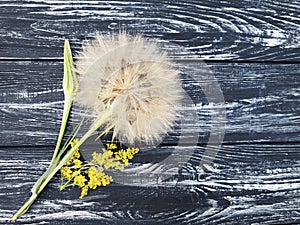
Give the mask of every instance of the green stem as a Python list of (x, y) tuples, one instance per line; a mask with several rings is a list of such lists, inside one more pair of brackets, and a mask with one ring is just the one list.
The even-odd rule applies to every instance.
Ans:
[(13, 221), (25, 213), (34, 202), (39, 194), (40, 194), (50, 181), (53, 177), (61, 168), (63, 166), (67, 163), (73, 155), (76, 149), (80, 147), (99, 127), (105, 123), (110, 115), (110, 111), (107, 111), (99, 120), (95, 121), (85, 135), (81, 138), (75, 146), (70, 149), (60, 161), (57, 157), (46, 171), (40, 178), (33, 187), (32, 190), (32, 195), (18, 211), (12, 218)]
[[(77, 89), (77, 82), (74, 70), (74, 65), (71, 51), (70, 46), (68, 40), (65, 40), (64, 49), (64, 70), (63, 87), (65, 99), (64, 104), (64, 108), (62, 121), (59, 134), (58, 139), (52, 159), (49, 167), (45, 173), (40, 177), (34, 185), (31, 191), (32, 195), (19, 210), (12, 218), (12, 220), (16, 220), (20, 216), (26, 212), (33, 203), (37, 197), (40, 193), (45, 187), (56, 173), (61, 167), (61, 163), (59, 163), (60, 157), (65, 151), (67, 147), (60, 148), (64, 133), (66, 127), (72, 104), (73, 96)], [(72, 155), (68, 153), (63, 159), (64, 163), (68, 160), (66, 157), (71, 157)], [(75, 152), (73, 150), (72, 154)]]
[(68, 96), (70, 97), (65, 96), (64, 107), (63, 115), (61, 125), (59, 134), (55, 150), (54, 151), (50, 165), (53, 163), (57, 156), (59, 152), (61, 144), (64, 134), (67, 123), (71, 108), (72, 104), (72, 98), (74, 97)]
[(57, 164), (54, 168), (54, 166), (50, 166), (48, 169), (40, 178), (36, 183), (32, 189), (32, 195), (12, 218), (13, 222), (15, 220), (26, 212), (32, 204), (33, 204), (37, 197), (47, 185), (53, 177), (60, 169), (73, 155), (75, 151), (93, 132), (91, 133), (90, 131), (85, 134), (75, 146), (64, 156), (60, 162), (56, 161), (54, 161), (56, 165)]
[(13, 221), (17, 219), (19, 217), (26, 212), (36, 199), (42, 190), (40, 188), (44, 183), (46, 179), (46, 177), (48, 177), (50, 172), (53, 167), (50, 165), (46, 172), (37, 180), (33, 187), (31, 191), (32, 193), (31, 197), (30, 197), (18, 211), (19, 212), (15, 213), (11, 220)]
[(32, 195), (19, 210), (12, 218), (11, 220), (14, 221), (20, 216), (27, 211), (32, 204), (35, 200), (37, 198), (38, 194), (32, 194)]

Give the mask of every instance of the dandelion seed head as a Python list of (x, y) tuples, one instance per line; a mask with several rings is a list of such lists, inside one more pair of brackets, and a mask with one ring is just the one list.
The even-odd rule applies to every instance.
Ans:
[(93, 110), (97, 118), (101, 117), (105, 110), (111, 107), (111, 117), (105, 122), (105, 127), (113, 129), (113, 136), (127, 142), (142, 141), (149, 143), (159, 140), (170, 130), (176, 118), (176, 111), (174, 106), (178, 104), (181, 99), (182, 91), (177, 71), (171, 67), (166, 53), (159, 52), (155, 43), (151, 43), (145, 40), (139, 35), (132, 37), (122, 31), (118, 36), (106, 37), (99, 35), (91, 42), (86, 43), (76, 63), (76, 68), (79, 79), (78, 90), (75, 102), (80, 105), (89, 108)]

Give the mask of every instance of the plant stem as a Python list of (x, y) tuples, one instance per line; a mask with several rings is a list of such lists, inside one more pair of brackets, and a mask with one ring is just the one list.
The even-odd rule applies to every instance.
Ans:
[(71, 108), (72, 104), (72, 98), (74, 97), (67, 96), (65, 97), (64, 106), (63, 115), (62, 119), (61, 126), (57, 142), (55, 150), (53, 154), (52, 159), (50, 164), (52, 164), (56, 158), (59, 152), (61, 143), (64, 135), (64, 133), (67, 123)]
[(38, 194), (32, 194), (31, 196), (19, 210), (12, 218), (11, 220), (14, 221), (20, 216), (27, 211), (32, 204), (35, 200), (37, 198)]
[(62, 120), (59, 134), (56, 146), (51, 162), (51, 164), (53, 163), (59, 152), (60, 147), (64, 134), (71, 108), (73, 100), (74, 94), (76, 93), (77, 87), (78, 86), (74, 69), (74, 63), (73, 61), (71, 49), (68, 40), (65, 40), (64, 49), (64, 70), (63, 85), (62, 83), (64, 94), (64, 107)]
[(78, 142), (78, 143), (69, 150), (61, 160), (60, 161), (57, 157), (52, 163), (47, 170), (39, 179), (35, 184), (32, 189), (32, 194), (31, 196), (18, 211), (12, 218), (13, 221), (25, 213), (34, 202), (39, 194), (40, 194), (50, 181), (53, 177), (67, 162), (73, 155), (76, 149), (80, 147), (98, 128), (106, 122), (108, 117), (111, 115), (109, 109), (100, 119), (95, 121), (90, 128)]
[(59, 161), (55, 160), (52, 165), (50, 165), (46, 172), (45, 172), (35, 184), (32, 189), (32, 194), (31, 196), (24, 204), (19, 210), (12, 218), (13, 221), (25, 213), (34, 202), (39, 194), (40, 194), (50, 181), (53, 177), (60, 169), (73, 155), (76, 149), (91, 135), (94, 131), (92, 132), (87, 132), (79, 141), (74, 147), (70, 149), (66, 155)]
[[(65, 40), (64, 49), (64, 76), (63, 81), (64, 99), (65, 97), (64, 104), (64, 108), (62, 120), (59, 134), (57, 142), (53, 156), (50, 165), (47, 170), (37, 181), (31, 189), (32, 195), (12, 218), (12, 220), (16, 220), (20, 216), (26, 212), (33, 203), (37, 197), (40, 193), (46, 186), (59, 169), (71, 158), (74, 153), (73, 148), (67, 153), (61, 161), (59, 161), (61, 157), (65, 151), (67, 147), (60, 148), (61, 144), (64, 134), (70, 112), (74, 95), (77, 89), (77, 82), (75, 73), (74, 68), (74, 64), (70, 47), (68, 40)], [(85, 141), (86, 140), (82, 140), (81, 144)]]

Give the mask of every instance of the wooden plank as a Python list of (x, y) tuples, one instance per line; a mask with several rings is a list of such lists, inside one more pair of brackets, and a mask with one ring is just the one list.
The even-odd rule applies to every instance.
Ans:
[(272, 1), (266, 0), (255, 3), (249, 0), (245, 1), (222, 1), (218, 2), (212, 1), (184, 0), (171, 1), (167, 0), (161, 1), (154, 0), (148, 1), (139, 0), (129, 1), (76, 1), (16, 0), (10, 1), (2, 0), (0, 6), (0, 35), (1, 39), (0, 58), (53, 58), (61, 57), (61, 47), (65, 38), (69, 38), (76, 48), (79, 49), (83, 40), (93, 37), (96, 32), (107, 34), (112, 31), (116, 31), (121, 27), (133, 33), (140, 32), (144, 33), (147, 38), (161, 42), (163, 48), (171, 51), (174, 57), (222, 60), (299, 61), (300, 31), (300, 20), (298, 16), (300, 12), (300, 1)]
[[(180, 137), (182, 143), (191, 143), (189, 137), (200, 137), (192, 144), (201, 143), (206, 143), (213, 127), (220, 129), (226, 124), (224, 143), (249, 142), (296, 142), (300, 140), (299, 132), (300, 114), (299, 94), (300, 88), (300, 64), (217, 64), (213, 63), (208, 65), (198, 62), (185, 62), (176, 64), (181, 71), (183, 86), (193, 104), (185, 101), (179, 109), (180, 116), (178, 124), (166, 139), (165, 143), (177, 143)], [(57, 137), (63, 105), (63, 97), (61, 85), (63, 72), (62, 70), (63, 64), (59, 62), (24, 61), (26, 62), (0, 62), (0, 85), (1, 89), (0, 96), (0, 118), (1, 129), (0, 134), (1, 146), (54, 145)], [(217, 79), (225, 99), (224, 103), (216, 102), (213, 95), (214, 91), (212, 76)], [(75, 126), (76, 121), (80, 121), (81, 116), (75, 108), (69, 127)], [(212, 116), (220, 112), (225, 116), (218, 121), (213, 120)], [(211, 77), (205, 75), (211, 73)]]
[[(171, 0), (93, 1), (2, 0), (0, 6), (0, 165), (0, 224), (179, 224), (300, 224), (300, 144), (300, 98), (299, 53), (300, 1), (223, 1)], [(117, 32), (121, 27), (133, 33), (142, 31), (146, 38), (160, 42), (161, 48), (167, 50), (176, 61), (187, 96), (179, 109), (180, 117), (174, 129), (160, 146), (142, 148), (128, 170), (118, 173), (112, 172), (115, 184), (91, 192), (83, 201), (79, 199), (79, 190), (72, 189), (61, 192), (57, 189), (60, 181), (58, 174), (52, 181), (28, 213), (15, 223), (8, 220), (25, 200), (34, 182), (46, 169), (50, 161), (58, 132), (63, 105), (63, 97), (61, 85), (63, 70), (61, 59), (64, 38), (71, 39), (72, 49), (79, 50), (83, 40), (91, 38), (98, 31), (106, 35), (110, 32)], [(100, 149), (99, 141), (81, 145), (82, 155), (87, 159), (92, 151)], [(75, 106), (68, 129), (68, 133), (80, 119), (80, 113)], [(199, 59), (211, 60), (208, 66)], [(220, 149), (215, 140), (223, 143)], [(109, 137), (105, 137), (103, 141), (109, 141)]]
[[(300, 144), (281, 144), (271, 145), (245, 144), (243, 145), (223, 145), (212, 165), (205, 168), (197, 166), (203, 154), (204, 147), (196, 147), (194, 156), (190, 162), (180, 170), (179, 174), (164, 182), (154, 183), (142, 182), (144, 177), (160, 172), (165, 173), (162, 169), (150, 165), (146, 171), (143, 158), (148, 160), (148, 164), (153, 164), (163, 158), (165, 153), (170, 154), (170, 147), (162, 147), (157, 151), (140, 152), (133, 165), (139, 171), (131, 184), (114, 183), (106, 187), (91, 191), (88, 197), (79, 200), (79, 189), (71, 189), (60, 192), (57, 188), (60, 182), (58, 174), (30, 210), (18, 221), (22, 224), (62, 224), (67, 223), (78, 224), (152, 224), (156, 223), (165, 224), (238, 224), (261, 224), (296, 224), (300, 222), (300, 181)], [(48, 147), (35, 147), (30, 148), (0, 148), (0, 168), (1, 186), (0, 210), (1, 214), (0, 223), (5, 224), (10, 224), (9, 219), (29, 194), (32, 185), (45, 169), (51, 158), (52, 149)], [(185, 152), (186, 148), (178, 147), (180, 151)], [(177, 154), (176, 158), (181, 158), (183, 154)]]

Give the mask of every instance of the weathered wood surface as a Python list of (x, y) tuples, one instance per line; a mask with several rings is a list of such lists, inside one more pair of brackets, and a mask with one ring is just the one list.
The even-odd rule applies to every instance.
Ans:
[[(193, 101), (193, 105), (189, 102), (184, 102), (180, 111), (183, 127), (179, 125), (175, 127), (175, 131), (165, 138), (165, 143), (176, 143), (180, 131), (184, 142), (189, 142), (183, 138), (191, 134), (199, 136), (199, 143), (206, 144), (212, 125), (210, 116), (216, 113), (221, 108), (226, 109), (226, 115), (220, 123), (226, 123), (224, 143), (253, 142), (295, 142), (300, 141), (300, 83), (300, 64), (223, 64), (208, 64), (205, 68), (203, 63), (189, 63), (177, 63), (178, 69), (182, 72), (181, 76), (184, 89)], [(63, 71), (63, 64), (59, 62), (34, 62), (0, 62), (1, 87), (0, 100), (0, 123), (2, 128), (0, 138), (3, 146), (28, 145), (54, 145), (57, 137), (63, 106), (63, 96), (61, 84)], [(206, 73), (209, 69), (217, 79), (221, 90), (224, 96), (224, 105), (208, 101), (201, 87), (209, 87), (211, 81), (210, 77), (203, 76), (200, 80), (196, 78)], [(195, 118), (187, 115), (192, 111), (198, 116)], [(71, 121), (71, 125), (76, 125), (75, 121)]]
[(65, 1), (61, 0), (57, 1), (33, 0), (23, 1), (18, 0), (8, 1), (2, 0), (0, 6), (0, 16), (1, 58), (46, 58), (61, 57), (60, 45), (64, 38), (68, 38), (79, 47), (84, 39), (89, 38), (97, 32), (106, 33), (120, 26), (132, 32), (143, 32), (147, 38), (156, 39), (163, 43), (168, 43), (165, 48), (176, 51), (179, 45), (184, 47), (185, 51), (178, 52), (181, 57), (192, 57), (189, 51), (193, 51), (198, 58), (207, 59), (261, 60), (299, 61), (300, 39), (300, 22), (299, 13), (300, 1), (277, 1), (269, 0), (256, 2), (251, 0), (243, 1), (209, 1), (187, 0), (173, 1), (167, 0), (161, 1), (157, 0), (147, 1)]
[[(300, 144), (291, 144), (261, 145), (245, 144), (236, 146), (224, 145), (220, 150), (217, 158), (211, 166), (205, 169), (199, 168), (195, 162), (202, 156), (195, 154), (193, 162), (183, 168), (179, 175), (168, 182), (153, 184), (142, 182), (143, 177), (152, 175), (151, 170), (143, 173), (145, 167), (140, 164), (143, 158), (160, 157), (164, 152), (169, 150), (167, 146), (158, 150), (160, 151), (142, 153), (139, 158), (135, 160), (135, 166), (143, 168), (134, 178), (131, 185), (116, 184), (90, 192), (89, 196), (82, 200), (78, 199), (79, 189), (71, 189), (61, 192), (56, 188), (59, 184), (59, 176), (57, 176), (28, 213), (21, 218), (17, 224), (131, 224), (285, 224), (300, 223), (299, 213), (300, 183), (300, 155)], [(0, 170), (1, 182), (1, 211), (0, 224), (10, 224), (8, 219), (28, 194), (33, 183), (45, 169), (50, 160), (52, 151), (46, 147), (24, 148), (0, 148), (1, 164)], [(204, 148), (198, 147), (195, 152), (201, 153)]]
[[(300, 69), (300, 29), (300, 1), (182, 1), (87, 1), (5, 0), (0, 3), (0, 178), (0, 224), (178, 224), (300, 224)], [(8, 220), (29, 195), (31, 186), (46, 168), (51, 158), (62, 112), (62, 48), (64, 39), (69, 37), (73, 49), (79, 50), (83, 40), (91, 38), (96, 32), (107, 34), (122, 26), (130, 32), (143, 32), (148, 39), (159, 41), (162, 47), (170, 52), (181, 72), (183, 87), (194, 103), (188, 102), (180, 108), (181, 119), (170, 136), (166, 137), (163, 144), (150, 151), (142, 151), (135, 159), (131, 169), (114, 176), (116, 183), (92, 192), (83, 200), (78, 199), (79, 191), (75, 189), (59, 192), (59, 175), (56, 176), (27, 214), (15, 223)], [(224, 141), (221, 148), (213, 144), (206, 146), (213, 129), (219, 126), (221, 131), (226, 122)], [(206, 95), (214, 93), (213, 79), (207, 73), (216, 78), (224, 97), (223, 104)], [(190, 160), (181, 167), (173, 164), (161, 165), (170, 155), (175, 162)], [(226, 113), (219, 123), (212, 123), (213, 116), (226, 109)], [(75, 124), (78, 114), (75, 109), (70, 125)], [(204, 158), (214, 161), (211, 165), (203, 165)], [(197, 142), (191, 142), (190, 136), (200, 137)], [(207, 66), (200, 60), (207, 59)], [(222, 132), (213, 131), (222, 137)]]

